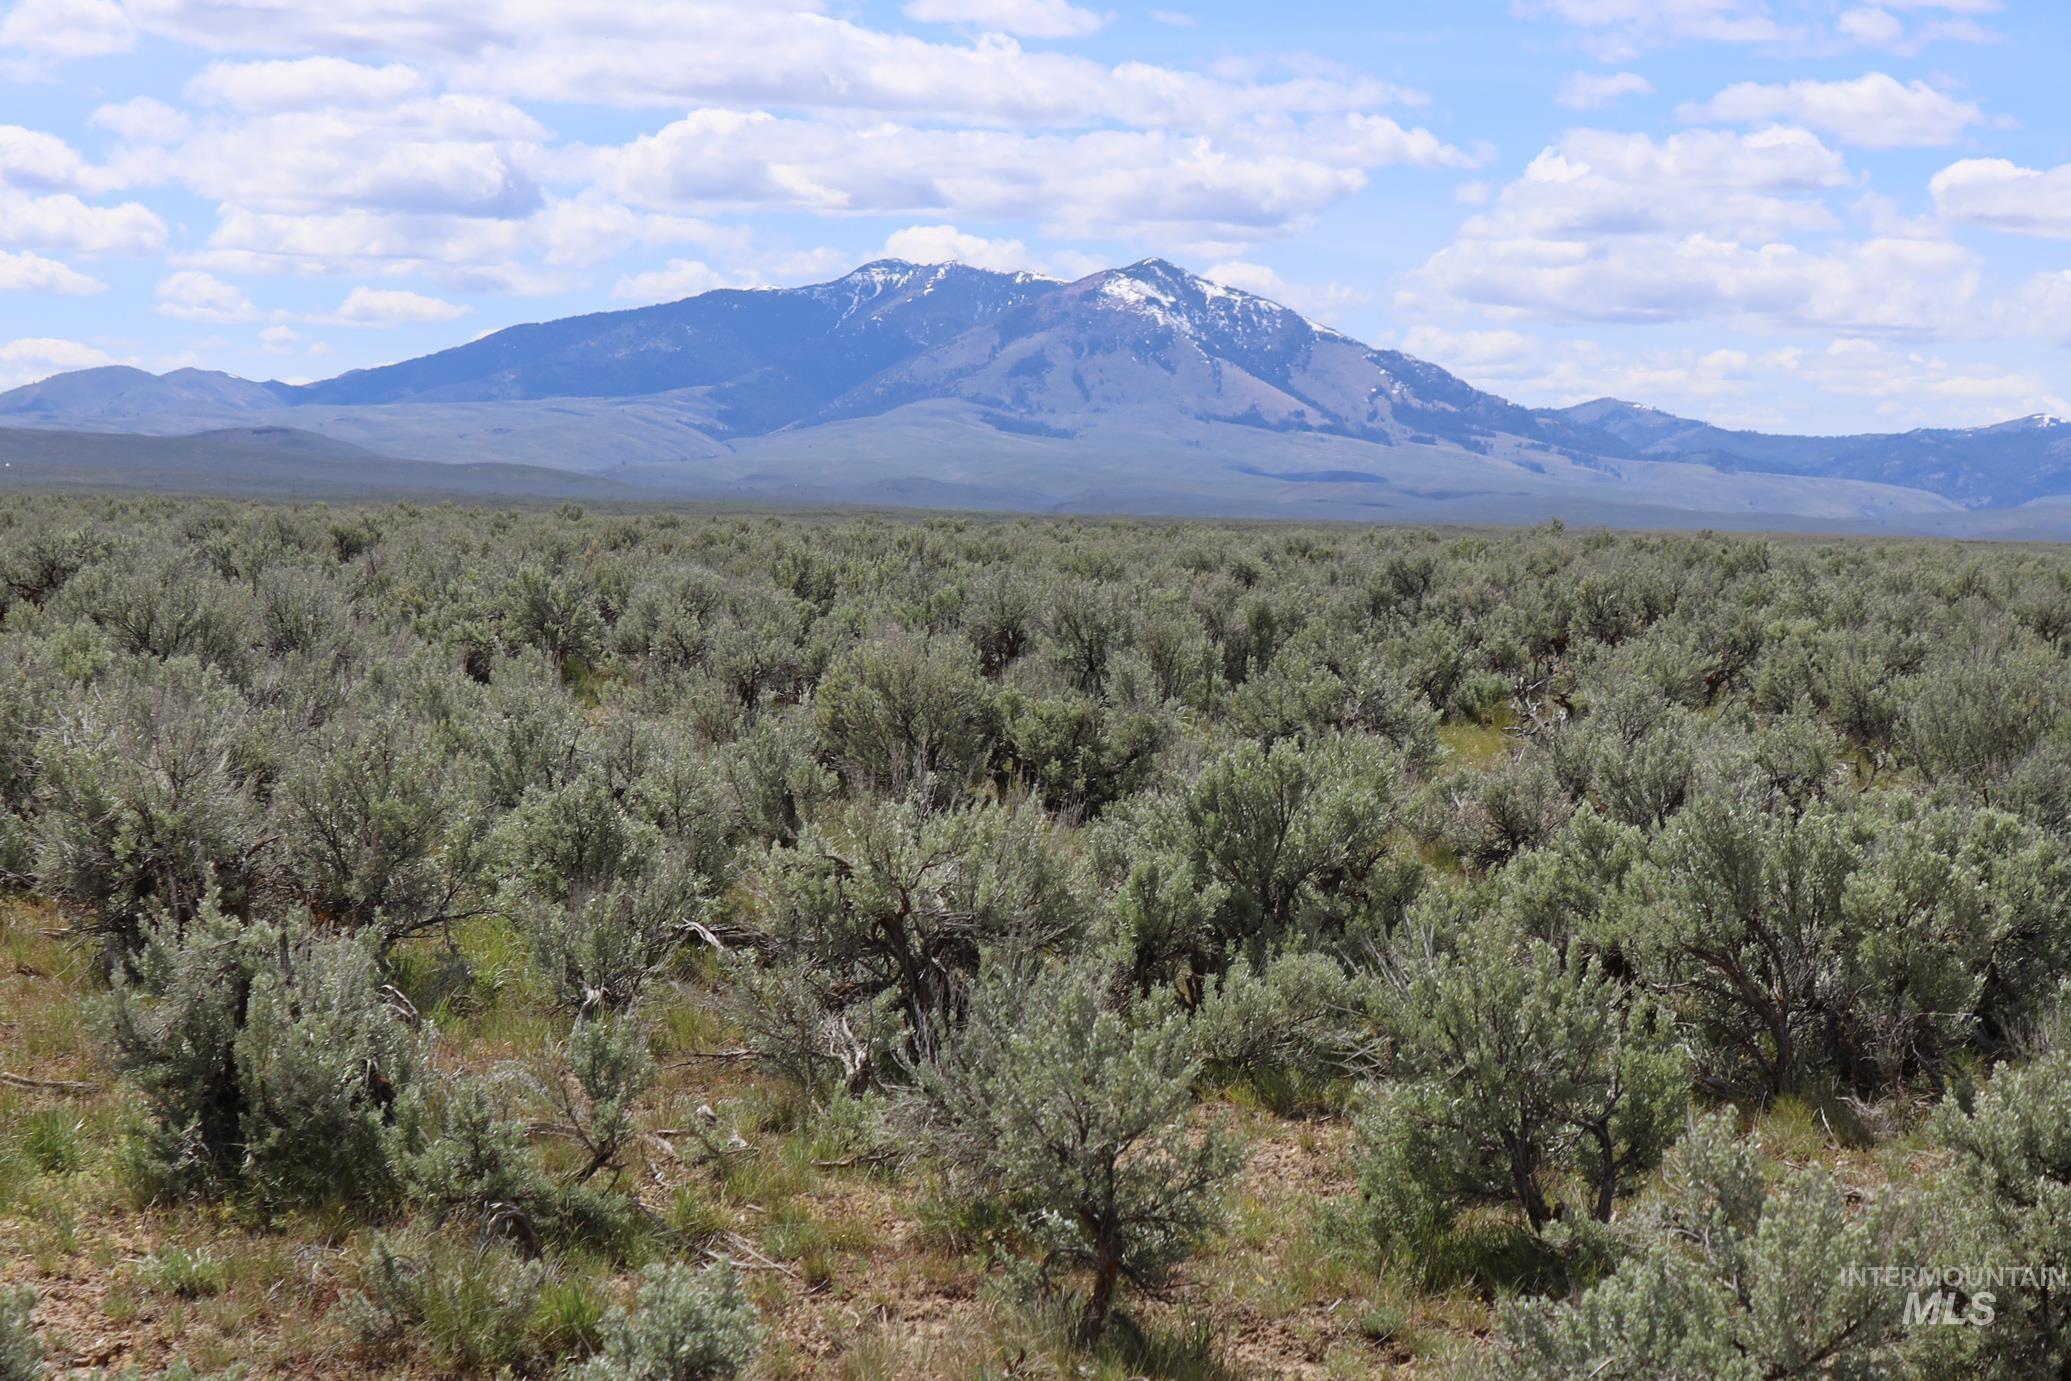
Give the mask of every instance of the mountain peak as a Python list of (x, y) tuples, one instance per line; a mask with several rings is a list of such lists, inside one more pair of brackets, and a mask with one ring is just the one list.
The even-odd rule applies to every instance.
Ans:
[(846, 282), (852, 280), (875, 280), (910, 277), (924, 266), (900, 258), (888, 257), (866, 262), (836, 281)]

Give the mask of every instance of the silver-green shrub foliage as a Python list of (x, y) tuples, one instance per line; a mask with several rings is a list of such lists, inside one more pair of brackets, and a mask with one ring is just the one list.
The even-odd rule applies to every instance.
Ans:
[[(1946, 1103), (1935, 1118), (1934, 1132), (1952, 1154), (1948, 1187), (1956, 1212), (1966, 1261), (2015, 1267), (2062, 1267), (2071, 1261), (2071, 1052), (2047, 1053), (2025, 1068), (2003, 1068), (1978, 1095), (1971, 1111)], [(1995, 1292), (1993, 1325), (1968, 1331), (1973, 1348), (1965, 1361), (1980, 1374), (2011, 1376), (2059, 1375), (2071, 1364), (2071, 1293), (2045, 1283)]]
[(1138, 1029), (1103, 1003), (1100, 975), (1082, 967), (1026, 981), (1000, 974), (980, 990), (962, 1033), (920, 1077), (920, 1097), (961, 1193), (998, 1200), (1015, 1213), (1044, 1274), (1083, 1269), (1091, 1275), (1080, 1325), (1083, 1337), (1097, 1338), (1123, 1284), (1155, 1288), (1221, 1218), (1220, 1191), (1242, 1160), (1218, 1128), (1195, 1130), (1186, 1124), (1196, 1070), (1187, 1022), (1174, 1013)]
[(165, 1190), (241, 1191), (268, 1205), (342, 1201), (378, 1208), (394, 1196), (394, 1155), (417, 1131), (419, 1052), (415, 1036), (385, 1007), (372, 937), (320, 938), (298, 922), (240, 922), (222, 914), (211, 898), (185, 926), (168, 916), (145, 925), (132, 976), (118, 973), (110, 1005), (109, 1029), (118, 1068), (143, 1094), (152, 1119), (145, 1152)]
[(1518, 936), (1498, 920), (1482, 922), (1459, 938), (1458, 952), (1440, 954), (1408, 971), (1386, 1062), (1392, 1077), (1374, 1089), (1360, 1122), (1361, 1190), (1372, 1229), (1385, 1245), (1426, 1251), (1469, 1206), (1508, 1202), (1537, 1234), (1566, 1210), (1559, 1188), (1569, 1182), (1582, 1189), (1578, 1212), (1608, 1222), (1619, 1194), (1655, 1163), (1681, 1125), (1688, 1083), (1685, 1062), (1661, 1009), (1625, 991), (1578, 942), (1563, 951), (1544, 941)]
[(1617, 1377), (1637, 1381), (1759, 1381), (1763, 1378), (1881, 1378), (1907, 1374), (1905, 1295), (1863, 1269), (1917, 1260), (1918, 1206), (1897, 1196), (1851, 1211), (1847, 1193), (1822, 1168), (1799, 1169), (1773, 1182), (1764, 1171), (1758, 1148), (1735, 1137), (1725, 1116), (1698, 1122), (1670, 1157), (1666, 1199), (1631, 1227), (1635, 1249), (1612, 1274), (1571, 1301), (1526, 1301), (1504, 1309), (1504, 1345), (1489, 1369), (1494, 1376), (1529, 1378)]
[(649, 1265), (632, 1307), (614, 1307), (604, 1319), (600, 1354), (570, 1374), (585, 1381), (722, 1381), (745, 1372), (761, 1348), (763, 1330), (734, 1270), (722, 1263), (697, 1272), (680, 1262)]
[(30, 1318), (36, 1299), (34, 1289), (24, 1286), (10, 1290), (0, 1290), (0, 1381), (42, 1381), (49, 1372), (43, 1361), (43, 1350), (31, 1327)]

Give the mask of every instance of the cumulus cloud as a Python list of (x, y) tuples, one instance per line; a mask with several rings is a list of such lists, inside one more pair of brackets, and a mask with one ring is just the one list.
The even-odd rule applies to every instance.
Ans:
[(186, 136), (191, 124), (185, 114), (164, 102), (151, 97), (136, 97), (124, 102), (105, 104), (93, 110), (88, 122), (91, 127), (104, 130), (134, 144), (156, 146), (175, 143)]
[[(881, 30), (804, 7), (723, 0), (673, 0), (667, 4), (541, 6), (526, 0), (487, 0), (462, 6), (431, 0), (345, 0), (257, 9), (241, 0), (132, 0), (131, 12), (148, 32), (208, 49), (270, 53), (349, 52), (389, 55), (439, 69), (451, 87), (529, 100), (668, 107), (703, 104), (838, 110), (983, 123), (1210, 125), (1228, 119), (1364, 110), (1399, 100), (1402, 89), (1376, 79), (1302, 76), (1279, 82), (1239, 82), (1143, 62), (1108, 64), (1064, 53), (1026, 50), (1005, 33), (952, 43)], [(956, 5), (957, 13), (1037, 13), (1053, 7), (1042, 0), (984, 0)]]
[(472, 308), (408, 290), (356, 287), (348, 294), (334, 318), (341, 324), (382, 328), (409, 325), (449, 322), (469, 314)]
[(1564, 79), (1556, 95), (1556, 103), (1566, 110), (1598, 110), (1614, 105), (1627, 96), (1652, 94), (1655, 88), (1647, 78), (1631, 71), (1605, 74), (1573, 73)]
[(1900, 349), (1876, 340), (1840, 338), (1821, 351), (1803, 353), (1791, 362), (1798, 376), (1832, 394), (1880, 400), (1879, 413), (1896, 425), (1975, 425), (1982, 419), (2002, 419), (2044, 412), (2058, 414), (2071, 413), (2062, 392), (2032, 371), (1950, 360), (1932, 351)]
[(902, 10), (909, 18), (924, 22), (956, 24), (1025, 37), (1055, 39), (1084, 37), (1099, 31), (1107, 22), (1107, 16), (1058, 0), (908, 0)]
[(1384, 116), (1345, 116), (1216, 140), (1157, 131), (1110, 130), (1064, 135), (878, 125), (846, 134), (813, 120), (708, 108), (620, 148), (597, 151), (600, 186), (620, 200), (657, 209), (791, 210), (833, 215), (958, 215), (980, 220), (1034, 220), (1060, 235), (1117, 238), (1146, 233), (1244, 241), (1276, 233), (1367, 185), (1370, 170), (1387, 165), (1468, 166), (1474, 159), (1422, 129), (1408, 130)]
[(1664, 139), (1594, 130), (1572, 130), (1533, 159), (1521, 177), (1497, 193), (1489, 210), (1469, 220), (1464, 233), (1473, 238), (1541, 238), (1703, 231), (1724, 235), (1772, 237), (1798, 231), (1830, 228), (1836, 223), (1821, 194), (1852, 183), (1844, 158), (1807, 131), (1779, 127), (1743, 135), (1722, 131), (1688, 131)]
[(626, 251), (694, 244), (735, 255), (745, 251), (750, 239), (744, 227), (720, 225), (701, 218), (636, 210), (604, 197), (551, 198), (528, 217), (504, 219), (344, 208), (312, 213), (261, 212), (234, 205), (222, 207), (203, 248), (180, 256), (184, 266), (241, 274), (399, 278), (424, 276), (448, 291), (536, 295), (564, 292), (579, 282), (570, 271), (600, 263)]
[(1486, 378), (1490, 372), (1545, 357), (1544, 344), (1521, 332), (1505, 329), (1460, 329), (1424, 324), (1410, 328), (1402, 337), (1401, 348), (1407, 353), (1438, 363), (1451, 370)]
[(963, 232), (951, 225), (917, 225), (898, 230), (888, 237), (883, 250), (886, 256), (929, 264), (955, 261), (976, 267), (1005, 272), (1030, 271), (1034, 266), (1027, 246), (1020, 239), (991, 239)]
[(743, 286), (729, 276), (700, 261), (673, 258), (660, 268), (620, 277), (611, 293), (615, 299), (643, 303), (674, 301), (720, 288)]
[(0, 344), (0, 389), (13, 388), (68, 371), (123, 363), (98, 347), (70, 340), (50, 338), (23, 338)]
[(1941, 170), (1929, 183), (1938, 212), (1948, 220), (1978, 224), (2013, 233), (2056, 238), (2071, 238), (2071, 163), (2045, 171), (2023, 167), (2005, 159), (1966, 159)]
[(1402, 301), (1413, 310), (1465, 304), (1499, 314), (1643, 323), (1720, 320), (1751, 327), (1914, 333), (1973, 329), (1987, 306), (1979, 256), (1933, 232), (1884, 217), (1885, 232), (1806, 248), (1796, 237), (1842, 227), (1826, 198), (1860, 186), (1839, 154), (1802, 129), (1776, 127), (1747, 134), (1697, 129), (1662, 140), (1596, 131), (1572, 131), (1539, 156), (1409, 279)]
[(1203, 274), (1208, 279), (1285, 305), (1318, 322), (1332, 324), (1342, 321), (1347, 311), (1372, 302), (1372, 294), (1366, 290), (1340, 283), (1292, 283), (1270, 266), (1239, 260), (1232, 260), (1210, 266)]
[(210, 64), (188, 82), (184, 92), (189, 100), (253, 112), (273, 112), (307, 110), (327, 106), (358, 107), (386, 106), (422, 92), (426, 82), (413, 68), (399, 63), (376, 67), (333, 57), (313, 57), (295, 60)]
[(1854, 80), (1826, 82), (1803, 80), (1781, 85), (1742, 83), (1729, 86), (1707, 102), (1686, 104), (1678, 109), (1679, 119), (1693, 123), (1762, 124), (1780, 121), (1806, 126), (1858, 147), (1879, 149), (1941, 146), (1956, 142), (1985, 116), (1976, 104), (1958, 99), (1920, 81), (1902, 83), (1885, 73), (1870, 73)]
[(167, 162), (173, 176), (198, 194), (257, 211), (310, 212), (340, 206), (411, 213), (495, 217), (523, 216), (543, 205), (544, 193), (530, 166), (548, 133), (538, 122), (504, 100), (444, 94), (366, 112), (327, 110), (283, 112), (202, 129), (183, 142)]
[(1650, 48), (1689, 40), (1741, 44), (1776, 42), (1789, 36), (1792, 31), (1777, 23), (1762, 0), (1515, 0), (1511, 11), (1518, 16), (1551, 18), (1580, 29), (1585, 49), (1606, 62), (1625, 61)]
[(154, 213), (136, 201), (113, 206), (89, 205), (71, 192), (40, 196), (0, 189), (0, 242), (20, 248), (69, 250), (92, 254), (153, 255), (163, 249), (167, 238), (166, 224)]
[(1772, 324), (1905, 333), (1962, 329), (1981, 297), (1982, 267), (1974, 253), (1946, 241), (1880, 237), (1817, 251), (1782, 242), (1749, 245), (1701, 233), (1672, 239), (1650, 237), (1594, 242), (1519, 239), (1463, 240), (1433, 256), (1416, 277), (1416, 287), (1478, 306), (1525, 311), (1558, 319), (1657, 322), (1720, 318)]
[(14, 125), (0, 125), (0, 184), (35, 190), (59, 190), (79, 187), (85, 171), (84, 161), (65, 141), (47, 133)]
[(1682, 43), (1715, 43), (1819, 54), (1849, 47), (1873, 47), (1911, 54), (1939, 42), (1988, 42), (1997, 36), (1977, 18), (2000, 10), (1999, 0), (1877, 0), (1833, 13), (1834, 6), (1821, 0), (1513, 0), (1512, 14), (1560, 21), (1576, 29), (1581, 47), (1604, 62), (1624, 62), (1647, 50)]
[[(2004, 7), (1996, 0), (1879, 0), (1843, 11), (1835, 20), (1835, 34), (1842, 43), (1911, 55), (1940, 42), (1986, 43), (1999, 37), (1976, 16), (1995, 13)], [(1917, 21), (1909, 23), (1905, 15), (1918, 15)]]
[(1752, 349), (1729, 347), (1616, 349), (1590, 339), (1564, 340), (1558, 350), (1538, 349), (1468, 367), (1475, 380), (1532, 404), (1566, 406), (1604, 397), (1641, 401), (1675, 414), (1728, 427), (1801, 432), (1811, 429), (1902, 430), (1917, 427), (1972, 426), (2039, 411), (2063, 411), (2058, 389), (2032, 370), (1956, 358), (1935, 350), (1844, 334), (1808, 344)]
[(58, 261), (31, 253), (0, 250), (0, 292), (41, 292), (68, 295), (88, 295), (104, 291), (105, 284)]
[[(14, 191), (74, 195), (0, 206), (0, 234), (29, 221), (34, 245), (98, 252), (162, 250), (168, 228), (144, 207), (88, 204), (117, 188), (177, 187), (213, 204), (215, 226), (168, 267), (224, 276), (282, 272), (427, 279), (438, 291), (560, 292), (580, 284), (580, 272), (637, 246), (738, 277), (748, 259), (738, 233), (712, 221), (730, 213), (884, 218), (908, 236), (982, 222), (1033, 226), (1053, 236), (1240, 256), (1259, 241), (1295, 231), (1393, 166), (1472, 168), (1488, 158), (1381, 112), (1423, 98), (1393, 83), (1315, 60), (1225, 64), (1202, 70), (1046, 50), (1031, 40), (1077, 37), (1108, 19), (1095, 0), (904, 0), (910, 17), (952, 30), (902, 33), (868, 23), (849, 6), (694, 0), (604, 8), (496, 0), (461, 7), (424, 0), (330, 0), (325, 5), (251, 5), (244, 0), (127, 0), (102, 29), (212, 56), (185, 84), (182, 110), (150, 96), (104, 104), (89, 120), (111, 145), (96, 162), (37, 130), (19, 130)], [(561, 102), (675, 108), (667, 124), (616, 148), (576, 145), (529, 113)], [(961, 258), (1028, 265), (1033, 235), (947, 242)], [(97, 0), (29, 0), (4, 13), (49, 27), (61, 13), (89, 14)], [(1044, 261), (1076, 269), (1084, 256), (1053, 244)], [(777, 269), (773, 250), (753, 259), (759, 274)]]
[(182, 270), (169, 275), (158, 284), (154, 294), (157, 312), (178, 319), (215, 324), (232, 324), (250, 321), (258, 316), (257, 310), (243, 291), (213, 275), (195, 270)]
[(2061, 346), (2071, 346), (2071, 269), (2032, 275), (2002, 303), (2002, 321), (2013, 334), (2043, 338)]
[(112, 0), (18, 0), (0, 20), (0, 51), (11, 50), (38, 58), (77, 59), (127, 52), (135, 43), (136, 32), (123, 7)]

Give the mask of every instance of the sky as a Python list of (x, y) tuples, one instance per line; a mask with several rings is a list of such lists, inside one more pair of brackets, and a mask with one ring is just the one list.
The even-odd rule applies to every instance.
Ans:
[(1363, 340), (1409, 351), (1531, 406), (1614, 396), (1729, 425), (1824, 433), (1976, 425), (2041, 412), (2071, 414), (2071, 124), (2064, 88), (2071, 8), (2060, 0), (1162, 0), (1158, 7), (1061, 0), (0, 0), (0, 387), (107, 362), (301, 381), (430, 352), (508, 325), (678, 298), (713, 288), (821, 282), (878, 256), (1076, 275), (1154, 255), (1280, 301)]

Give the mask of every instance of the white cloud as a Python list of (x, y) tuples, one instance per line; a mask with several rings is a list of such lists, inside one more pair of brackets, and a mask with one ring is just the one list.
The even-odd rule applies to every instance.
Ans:
[(1824, 351), (1807, 353), (1792, 362), (1797, 376), (1829, 394), (1879, 400), (1878, 412), (1895, 426), (1967, 426), (2039, 413), (2071, 413), (2061, 388), (2052, 386), (2034, 372), (1989, 365), (1958, 363), (1927, 351), (1897, 349), (1880, 342), (1856, 338), (1835, 339)]
[(135, 44), (135, 31), (122, 6), (111, 0), (19, 0), (0, 21), (0, 49), (13, 49), (39, 58), (72, 59), (126, 52)]
[(1677, 113), (1683, 121), (1752, 124), (1786, 121), (1831, 134), (1846, 144), (1875, 149), (1942, 146), (1958, 141), (1969, 127), (1982, 122), (1984, 115), (1976, 104), (1955, 98), (1921, 81), (1902, 83), (1885, 73), (1870, 73), (1854, 80), (1826, 82), (1803, 80), (1781, 85), (1742, 83), (1729, 86), (1708, 102), (1684, 104)]
[(955, 261), (976, 267), (1005, 272), (1025, 271), (1034, 268), (1027, 246), (1019, 239), (991, 239), (963, 232), (951, 225), (916, 226), (894, 232), (885, 243), (884, 252), (887, 256), (928, 264)]
[(582, 285), (569, 271), (599, 263), (628, 250), (695, 244), (736, 256), (746, 250), (749, 231), (692, 217), (635, 210), (607, 198), (586, 196), (568, 200), (553, 198), (529, 217), (508, 219), (404, 213), (347, 208), (310, 213), (261, 212), (238, 206), (224, 206), (203, 250), (179, 256), (183, 266), (238, 273), (395, 278), (426, 277), (455, 292), (539, 295), (567, 292)]
[[(1840, 42), (1907, 55), (1916, 54), (1939, 42), (1988, 43), (2000, 36), (1975, 17), (2001, 11), (1999, 0), (1881, 0), (1842, 12), (1835, 20), (1835, 31)], [(1923, 14), (1927, 16), (1911, 26), (1895, 12)]]
[(908, 0), (902, 8), (907, 17), (921, 22), (955, 24), (1025, 37), (1055, 39), (1085, 37), (1099, 31), (1107, 22), (1108, 17), (1060, 0)]
[(1894, 47), (1905, 37), (1906, 30), (1904, 22), (1887, 10), (1870, 7), (1847, 10), (1837, 17), (1836, 26), (1838, 33), (1847, 40), (1864, 46), (1881, 48)]
[(189, 131), (190, 123), (186, 115), (163, 101), (148, 97), (136, 97), (124, 102), (104, 104), (93, 111), (88, 122), (91, 127), (106, 130), (120, 138), (137, 144), (159, 146), (175, 143), (184, 138)]
[(1688, 131), (1663, 139), (1593, 130), (1573, 130), (1535, 157), (1522, 176), (1498, 192), (1491, 210), (1470, 219), (1463, 232), (1475, 238), (1534, 238), (1704, 231), (1721, 235), (1771, 237), (1798, 231), (1831, 228), (1836, 222), (1822, 195), (1852, 183), (1844, 158), (1807, 131), (1779, 127), (1744, 135), (1721, 131)]
[(1819, 328), (1896, 333), (1975, 330), (1986, 312), (1981, 261), (1967, 249), (1867, 205), (1884, 230), (1865, 239), (1804, 248), (1795, 236), (1841, 228), (1827, 197), (1859, 186), (1841, 157), (1807, 130), (1777, 127), (1746, 134), (1697, 129), (1662, 140), (1590, 130), (1571, 131), (1539, 157), (1406, 282), (1403, 305), (1427, 315), (1466, 304), (1502, 316), (1654, 323), (1720, 319), (1759, 329)]
[(425, 81), (413, 68), (400, 64), (373, 67), (334, 57), (314, 57), (295, 60), (210, 64), (186, 84), (188, 100), (251, 112), (276, 112), (308, 110), (327, 106), (356, 107), (386, 106), (420, 93)]
[(1791, 32), (1777, 23), (1760, 0), (1515, 0), (1511, 12), (1522, 17), (1548, 17), (1581, 29), (1583, 47), (1604, 62), (1627, 61), (1646, 49), (1684, 41), (1702, 41), (1740, 44), (1776, 42)]
[[(1935, 351), (1842, 335), (1819, 345), (1750, 349), (1652, 348), (1626, 353), (1587, 339), (1545, 343), (1514, 357), (1498, 356), (1468, 370), (1476, 381), (1527, 403), (1562, 407), (1607, 396), (1644, 403), (1678, 415), (1725, 426), (1778, 432), (1891, 431), (1920, 427), (1974, 426), (2041, 411), (2064, 411), (2057, 388), (2032, 371), (1972, 360), (1953, 360)], [(1866, 402), (1868, 407), (1846, 407), (1848, 399)]]
[[(1847, 47), (1876, 47), (1909, 54), (1941, 41), (1984, 42), (1997, 37), (1975, 17), (1999, 10), (1998, 0), (1875, 0), (1834, 14), (1830, 0), (1513, 0), (1511, 12), (1521, 17), (1550, 18), (1578, 29), (1581, 46), (1602, 62), (1625, 62), (1647, 50), (1689, 41), (1756, 46), (1779, 51), (1825, 54)], [(1922, 17), (1911, 26), (1899, 15), (1914, 12)]]
[(58, 261), (31, 253), (0, 250), (0, 291), (19, 292), (42, 292), (69, 295), (89, 295), (103, 291), (107, 285)]
[(1598, 110), (1614, 105), (1626, 96), (1651, 94), (1656, 90), (1650, 81), (1637, 73), (1619, 72), (1609, 74), (1573, 73), (1564, 79), (1555, 98), (1558, 105), (1569, 110)]
[(2003, 306), (2003, 321), (2008, 330), (2015, 334), (2044, 338), (2059, 346), (2071, 346), (2071, 270), (2034, 274), (2007, 298)]
[(1902, 333), (1963, 330), (1974, 321), (1982, 286), (1981, 264), (1969, 251), (1946, 241), (1878, 238), (1815, 252), (1787, 243), (1745, 244), (1700, 233), (1679, 237), (1639, 237), (1591, 242), (1537, 239), (1464, 239), (1437, 254), (1414, 276), (1412, 293), (1435, 293), (1442, 299), (1557, 319), (1651, 322), (1724, 319), (1750, 324)]
[(947, 42), (878, 30), (800, 5), (687, 0), (610, 7), (503, 0), (457, 5), (440, 0), (349, 0), (257, 7), (244, 0), (130, 0), (139, 23), (152, 33), (217, 51), (295, 55), (318, 52), (392, 55), (441, 72), (450, 87), (526, 100), (682, 108), (702, 104), (835, 110), (980, 123), (1213, 127), (1230, 120), (1366, 110), (1401, 99), (1401, 89), (1375, 78), (1303, 76), (1280, 82), (1236, 82), (1142, 62), (1107, 64), (1070, 54), (1025, 50), (1010, 37), (993, 33), (971, 42)]
[(2008, 232), (2055, 238), (2071, 238), (2071, 163), (2045, 171), (2023, 167), (2005, 159), (1966, 159), (1941, 170), (1929, 184), (1939, 214), (1951, 221), (1980, 224)]
[(152, 255), (163, 249), (168, 234), (162, 219), (135, 201), (111, 207), (89, 205), (71, 193), (37, 196), (0, 190), (0, 242), (19, 248), (65, 249), (77, 252)]
[(1202, 275), (1208, 279), (1282, 304), (1315, 321), (1330, 324), (1340, 321), (1348, 310), (1372, 302), (1372, 293), (1341, 283), (1291, 283), (1270, 266), (1239, 260), (1232, 260), (1210, 266)]
[(341, 206), (407, 213), (519, 218), (541, 207), (545, 197), (532, 169), (550, 132), (516, 107), (495, 98), (442, 95), (360, 113), (333, 109), (283, 112), (199, 130), (165, 160), (172, 175), (195, 192), (224, 203), (266, 212), (310, 212)]
[(373, 289), (362, 286), (354, 288), (348, 295), (335, 315), (338, 323), (358, 326), (381, 327), (448, 322), (469, 314), (471, 308), (407, 290)]
[(1353, 115), (1230, 135), (1223, 141), (1155, 131), (1106, 130), (1068, 136), (879, 125), (853, 131), (817, 121), (703, 109), (620, 148), (596, 153), (601, 188), (630, 204), (662, 209), (794, 210), (827, 215), (953, 215), (985, 220), (1032, 220), (1060, 235), (1117, 238), (1151, 235), (1168, 244), (1176, 235), (1244, 241), (1278, 233), (1366, 186), (1370, 170), (1387, 165), (1466, 166), (1472, 158), (1422, 129), (1407, 130), (1386, 117)]
[(253, 320), (259, 313), (241, 289), (208, 273), (192, 270), (181, 270), (173, 273), (161, 281), (155, 290), (156, 310), (165, 315), (184, 320), (217, 324), (233, 324)]
[(97, 347), (69, 340), (48, 338), (23, 338), (0, 345), (0, 389), (17, 387), (67, 371), (122, 363)]
[(675, 301), (719, 288), (743, 286), (738, 281), (700, 261), (673, 258), (660, 268), (620, 277), (611, 292), (614, 299), (644, 303)]
[(1545, 344), (1517, 331), (1505, 329), (1463, 330), (1425, 324), (1412, 327), (1401, 340), (1402, 351), (1438, 364), (1454, 372), (1485, 377), (1490, 371), (1545, 357), (1549, 353)]
[(35, 190), (57, 190), (79, 187), (85, 167), (83, 160), (64, 140), (45, 132), (14, 125), (0, 125), (0, 184)]

